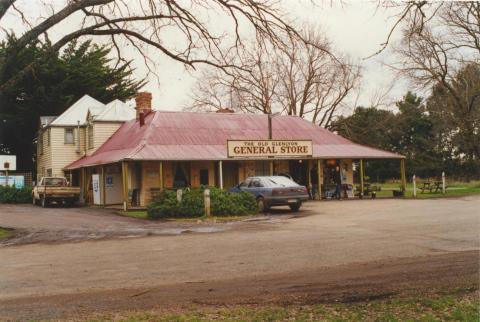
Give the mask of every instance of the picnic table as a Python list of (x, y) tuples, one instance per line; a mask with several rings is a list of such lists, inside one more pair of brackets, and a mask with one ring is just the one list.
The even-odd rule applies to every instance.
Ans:
[[(421, 192), (422, 193), (426, 192), (425, 191), (425, 190), (429, 190), (431, 194), (433, 190), (435, 194), (436, 193), (440, 191), (442, 191), (442, 181), (425, 181), (424, 183), (423, 181), (421, 188), (420, 186)], [(447, 189), (447, 186), (445, 186), (445, 189)]]
[(381, 188), (375, 185), (371, 185), (371, 183), (369, 183), (365, 182), (364, 185), (363, 197), (361, 194), (361, 187), (359, 186), (357, 186), (356, 191), (357, 189), (358, 193), (357, 195), (361, 198), (366, 197), (364, 196), (369, 196), (373, 199), (376, 198), (377, 191), (380, 191), (381, 189)]

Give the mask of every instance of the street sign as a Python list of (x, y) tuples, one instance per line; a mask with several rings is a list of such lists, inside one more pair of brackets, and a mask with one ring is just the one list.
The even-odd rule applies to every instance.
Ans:
[(0, 171), (15, 171), (16, 169), (16, 156), (14, 155), (0, 155)]

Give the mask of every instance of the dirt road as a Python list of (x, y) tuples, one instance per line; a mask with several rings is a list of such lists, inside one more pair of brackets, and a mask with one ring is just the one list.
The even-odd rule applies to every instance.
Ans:
[(480, 197), (432, 200), (373, 200), (321, 203), (312, 203), (303, 213), (306, 217), (283, 218), (242, 225), (225, 231), (209, 234), (189, 234), (57, 244), (38, 244), (0, 247), (0, 316), (22, 319), (28, 317), (63, 317), (87, 312), (148, 307), (165, 305), (172, 300), (176, 303), (207, 302), (233, 302), (248, 299), (254, 301), (287, 300), (291, 297), (315, 301), (355, 298), (365, 296), (382, 296), (406, 290), (452, 287), (478, 288), (479, 235), (480, 227), (479, 217)]

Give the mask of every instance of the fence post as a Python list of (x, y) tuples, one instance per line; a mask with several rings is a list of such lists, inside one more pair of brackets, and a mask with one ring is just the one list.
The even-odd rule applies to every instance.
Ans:
[(416, 181), (416, 177), (417, 176), (413, 175), (413, 197), (415, 197), (416, 199), (417, 194)]
[(445, 172), (442, 172), (442, 193), (445, 194)]
[(182, 201), (182, 197), (183, 191), (182, 189), (178, 189), (176, 192), (177, 202), (181, 203), (180, 202)]
[(205, 214), (207, 217), (210, 216), (211, 212), (210, 214), (211, 209), (210, 204), (210, 191), (209, 189), (205, 189), (204, 192), (204, 198)]

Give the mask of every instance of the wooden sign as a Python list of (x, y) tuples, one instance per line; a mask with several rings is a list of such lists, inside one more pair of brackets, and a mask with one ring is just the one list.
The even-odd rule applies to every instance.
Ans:
[(312, 141), (310, 140), (227, 140), (227, 154), (229, 158), (269, 158), (273, 157), (286, 158), (292, 158), (311, 157), (313, 152)]

